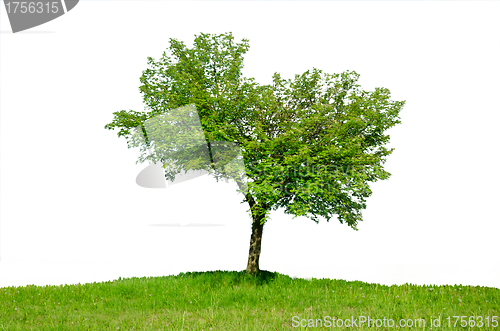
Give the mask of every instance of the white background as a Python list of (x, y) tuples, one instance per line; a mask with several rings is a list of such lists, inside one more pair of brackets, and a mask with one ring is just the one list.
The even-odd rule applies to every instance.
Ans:
[[(401, 114), (402, 123), (389, 131), (394, 152), (385, 164), (392, 178), (372, 185), (373, 192), (357, 232), (335, 220), (328, 223), (290, 217), (277, 210), (265, 227), (260, 268), (300, 277), (333, 278), (390, 284), (455, 284), (500, 287), (498, 190), (500, 182), (498, 172), (500, 60), (499, 2), (259, 2), (80, 2), (74, 9), (58, 19), (20, 33), (12, 34), (4, 7), (1, 12), (0, 236), (0, 286), (36, 285), (104, 281), (120, 277), (169, 275), (184, 271), (245, 270), (250, 236), (250, 218), (234, 184), (218, 183), (206, 176), (165, 189), (148, 189), (137, 186), (134, 178), (148, 164), (135, 164), (139, 154), (137, 149), (127, 149), (126, 141), (103, 127), (113, 119), (113, 112), (123, 110), (144, 111), (139, 89), (141, 72), (147, 68), (147, 56), (158, 59), (169, 44), (169, 37), (183, 40), (190, 48), (195, 34), (232, 32), (236, 39), (249, 38), (251, 47), (245, 58), (244, 75), (269, 84), (274, 71), (289, 79), (315, 66), (331, 74), (353, 69), (361, 75), (359, 83), (368, 91), (380, 86), (391, 89), (393, 100), (407, 100)], [(151, 224), (223, 224), (215, 227), (185, 227), (151, 226)]]

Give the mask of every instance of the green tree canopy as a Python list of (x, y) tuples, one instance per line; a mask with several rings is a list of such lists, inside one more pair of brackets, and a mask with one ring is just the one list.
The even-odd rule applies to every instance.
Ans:
[[(248, 203), (253, 221), (247, 272), (258, 272), (263, 225), (268, 220), (270, 211), (282, 207), (285, 213), (295, 216), (305, 216), (317, 222), (321, 217), (329, 221), (333, 216), (357, 231), (357, 223), (362, 220), (361, 210), (366, 208), (366, 198), (372, 194), (368, 183), (389, 178), (390, 174), (382, 168), (386, 158), (393, 150), (385, 147), (390, 137), (384, 132), (400, 122), (399, 113), (405, 102), (390, 100), (390, 90), (376, 87), (374, 91), (364, 91), (357, 83), (359, 76), (354, 70), (332, 75), (315, 68), (289, 79), (284, 79), (276, 72), (270, 85), (258, 85), (253, 78), (242, 77), (243, 56), (249, 49), (248, 39), (236, 44), (231, 33), (216, 35), (202, 34), (195, 37), (193, 48), (189, 48), (181, 41), (170, 39), (170, 47), (157, 62), (148, 56), (148, 68), (142, 73), (140, 90), (148, 112), (123, 111), (112, 113), (116, 116), (106, 129), (121, 128), (117, 135), (126, 137), (130, 147), (142, 146), (142, 153), (138, 161), (149, 159), (162, 162), (165, 166), (165, 177), (170, 179), (182, 170), (205, 169), (218, 178), (231, 176), (238, 184), (244, 201)], [(162, 128), (163, 150), (170, 150), (168, 154), (145, 154), (147, 148), (155, 148), (150, 131), (143, 125), (154, 118), (159, 119), (155, 132)], [(242, 165), (229, 172), (224, 170), (233, 157), (242, 154)], [(139, 141), (130, 129), (141, 128), (146, 139)], [(166, 130), (165, 123), (181, 129)], [(231, 144), (224, 149), (219, 148), (223, 142)]]

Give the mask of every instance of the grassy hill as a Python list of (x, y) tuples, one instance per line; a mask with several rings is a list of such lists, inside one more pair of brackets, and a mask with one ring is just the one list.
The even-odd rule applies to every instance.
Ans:
[[(182, 273), (175, 276), (121, 279), (107, 282), (57, 286), (33, 286), (0, 288), (0, 330), (275, 330), (308, 329), (393, 330), (405, 325), (404, 329), (431, 330), (431, 319), (435, 330), (500, 330), (500, 289), (457, 285), (451, 286), (418, 286), (409, 284), (395, 286), (325, 279), (293, 279), (285, 275), (264, 271), (256, 276), (247, 275), (243, 272), (216, 271), (207, 272)], [(439, 317), (441, 327), (436, 326)]]

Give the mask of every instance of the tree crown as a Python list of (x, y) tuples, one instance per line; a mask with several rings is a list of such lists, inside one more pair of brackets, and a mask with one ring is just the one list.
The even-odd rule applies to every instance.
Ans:
[[(386, 158), (394, 150), (384, 147), (390, 137), (383, 132), (400, 122), (399, 113), (406, 102), (390, 100), (390, 90), (380, 87), (370, 92), (364, 91), (357, 83), (359, 76), (354, 70), (332, 75), (315, 68), (289, 79), (283, 79), (279, 73), (274, 73), (272, 84), (262, 85), (242, 76), (243, 56), (249, 49), (248, 39), (236, 44), (231, 33), (217, 35), (201, 34), (195, 37), (193, 48), (187, 48), (183, 42), (171, 38), (169, 48), (158, 61), (148, 57), (149, 68), (142, 72), (140, 90), (148, 112), (121, 111), (116, 113), (112, 123), (105, 125), (106, 129), (121, 128), (117, 136), (125, 136), (131, 147), (154, 148), (157, 139), (150, 139), (154, 132), (162, 137), (163, 146), (156, 144), (156, 149), (168, 150), (170, 153), (142, 154), (138, 161), (149, 159), (163, 162), (168, 180), (181, 170), (202, 169), (209, 171), (217, 178), (229, 176), (236, 181), (254, 213), (268, 214), (270, 210), (283, 207), (285, 212), (297, 216), (306, 216), (318, 223), (318, 217), (324, 217), (327, 221), (336, 214), (341, 223), (345, 222), (356, 231), (358, 222), (362, 220), (361, 210), (366, 208), (366, 199), (372, 193), (367, 183), (389, 178), (390, 174), (383, 169)], [(144, 136), (144, 140), (138, 139), (129, 129), (138, 129)], [(157, 123), (146, 128), (145, 123), (155, 118)], [(231, 163), (241, 152), (242, 162)]]

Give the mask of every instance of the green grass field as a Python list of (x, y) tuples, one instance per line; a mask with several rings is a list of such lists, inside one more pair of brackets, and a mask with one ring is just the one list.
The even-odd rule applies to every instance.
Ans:
[[(250, 276), (242, 272), (214, 271), (216, 272), (184, 273), (175, 276), (121, 279), (107, 282), (78, 285), (9, 287), (0, 289), (0, 330), (272, 330), (309, 329), (384, 330), (404, 329), (425, 330), (500, 330), (500, 289), (485, 287), (455, 286), (418, 286), (409, 284), (394, 286), (324, 279), (294, 279), (278, 273), (263, 272), (257, 276)], [(440, 318), (441, 327), (430, 327), (431, 319), (436, 323), (436, 318)], [(354, 321), (356, 325), (344, 326), (348, 318), (350, 324)], [(372, 320), (368, 326), (368, 317)], [(361, 323), (364, 316), (366, 321)]]

